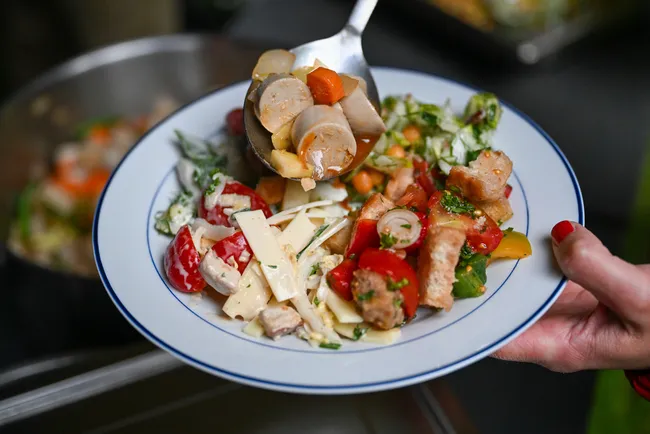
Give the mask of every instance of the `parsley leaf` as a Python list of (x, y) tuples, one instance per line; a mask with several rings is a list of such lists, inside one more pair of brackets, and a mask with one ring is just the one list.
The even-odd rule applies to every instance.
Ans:
[(374, 296), (375, 292), (376, 291), (372, 290), (362, 294), (358, 294), (357, 299), (360, 301), (366, 301), (370, 299)]
[(515, 230), (511, 227), (508, 228), (504, 230), (503, 231), (503, 236), (505, 237), (512, 233)]
[(354, 341), (358, 341), (360, 339), (366, 334), (369, 329), (368, 327), (361, 327), (360, 325), (356, 325), (356, 326), (353, 332), (353, 339)]
[(320, 301), (318, 297), (314, 297), (313, 301), (314, 305), (318, 307), (320, 303)]
[(321, 343), (319, 346), (320, 348), (336, 350), (340, 349), (341, 345), (342, 344), (334, 343)]
[(309, 275), (310, 276), (314, 275), (318, 273), (320, 269), (320, 265), (321, 264), (317, 263), (313, 265), (312, 266), (311, 271)]
[(397, 282), (393, 281), (389, 276), (387, 279), (387, 289), (390, 291), (395, 291), (399, 290), (404, 287), (410, 283), (408, 279), (407, 278), (403, 278)]
[(393, 305), (396, 307), (401, 307), (403, 302), (403, 300), (399, 298), (397, 298), (393, 301)]
[(404, 224), (400, 226), (400, 227), (408, 229), (411, 229), (412, 227), (412, 225), (410, 224)]
[(397, 241), (396, 237), (389, 233), (382, 233), (380, 237), (380, 246), (382, 249), (386, 249), (390, 248), (396, 244), (398, 240)]
[(472, 204), (465, 200), (455, 195), (448, 191), (445, 191), (440, 201), (440, 203), (444, 209), (451, 213), (460, 214), (467, 214), (473, 216), (475, 208)]

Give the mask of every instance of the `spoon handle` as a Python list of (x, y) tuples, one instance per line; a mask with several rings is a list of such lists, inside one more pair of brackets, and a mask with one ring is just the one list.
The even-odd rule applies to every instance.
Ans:
[(378, 0), (357, 0), (357, 1), (347, 23), (346, 28), (360, 36), (364, 30), (377, 4)]

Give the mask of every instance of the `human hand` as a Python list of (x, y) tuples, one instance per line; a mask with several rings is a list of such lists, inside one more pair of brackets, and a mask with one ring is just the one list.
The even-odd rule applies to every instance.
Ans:
[(492, 356), (500, 359), (535, 363), (557, 372), (571, 372), (589, 369), (650, 369), (650, 265), (633, 265), (613, 256), (603, 244), (587, 229), (577, 224), (564, 221), (557, 224), (552, 231), (553, 249), (559, 265), (570, 281), (558, 300), (541, 319), (520, 336)]

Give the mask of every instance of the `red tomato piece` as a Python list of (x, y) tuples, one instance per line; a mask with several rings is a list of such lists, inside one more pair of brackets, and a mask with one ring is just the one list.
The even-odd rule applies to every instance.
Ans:
[[(222, 259), (227, 264), (231, 265), (229, 261), (231, 257), (233, 257), (239, 272), (243, 273), (246, 267), (252, 258), (253, 257), (253, 253), (242, 231), (238, 231), (232, 235), (219, 241), (212, 246), (212, 249), (218, 257)], [(241, 257), (244, 252), (249, 253)]]
[(512, 192), (513, 188), (511, 185), (507, 184), (505, 188), (505, 197), (509, 199), (510, 196)]
[(329, 272), (327, 276), (327, 281), (330, 287), (334, 291), (341, 297), (346, 300), (350, 301), (353, 299), (351, 289), (351, 285), (353, 278), (353, 273), (357, 268), (357, 261), (352, 259), (345, 259), (343, 262)]
[(426, 211), (427, 207), (427, 194), (421, 186), (417, 184), (410, 184), (407, 188), (403, 196), (397, 201), (396, 206), (405, 206), (410, 209), (410, 208), (414, 208), (421, 212)]
[(406, 317), (409, 319), (415, 315), (419, 302), (419, 295), (418, 290), (419, 284), (416, 272), (413, 269), (407, 262), (390, 251), (372, 248), (363, 251), (359, 259), (359, 268), (375, 272), (390, 279), (393, 283), (398, 283), (406, 279), (406, 284), (400, 288), (403, 298), (403, 302), (402, 306)]
[(201, 259), (195, 245), (188, 225), (184, 225), (178, 232), (167, 248), (164, 257), (164, 270), (171, 285), (176, 289), (182, 292), (194, 293), (205, 289), (206, 283), (199, 271), (199, 266)]
[(234, 109), (227, 114), (226, 119), (227, 130), (229, 135), (234, 136), (240, 136), (244, 135), (243, 109), (239, 108), (238, 109)]
[(349, 258), (352, 255), (358, 255), (367, 248), (372, 247), (379, 247), (380, 243), (379, 235), (377, 231), (377, 220), (367, 219), (359, 219), (356, 224), (356, 229), (348, 246), (346, 252), (345, 257)]
[[(272, 213), (267, 203), (252, 189), (236, 181), (229, 181), (224, 188), (222, 194), (231, 194), (244, 195), (250, 197), (251, 201), (251, 210), (262, 210), (267, 218), (272, 216)], [(223, 207), (217, 205), (208, 211), (205, 207), (205, 198), (203, 197), (200, 201), (198, 209), (198, 213), (199, 217), (203, 218), (212, 224), (225, 226), (229, 227), (232, 226), (229, 221), (228, 217), (223, 211)]]
[(495, 250), (503, 238), (503, 233), (496, 222), (486, 214), (484, 213), (479, 217), (472, 216), (465, 214), (459, 214), (451, 213), (444, 209), (440, 203), (442, 196), (447, 193), (437, 192), (429, 199), (429, 220), (431, 224), (447, 223), (456, 219), (465, 230), (469, 247), (475, 252), (486, 255)]

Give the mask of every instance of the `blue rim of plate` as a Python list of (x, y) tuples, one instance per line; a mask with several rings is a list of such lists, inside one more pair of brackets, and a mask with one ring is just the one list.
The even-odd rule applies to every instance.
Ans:
[[(114, 304), (130, 323), (144, 336), (153, 343), (185, 362), (198, 368), (225, 378), (265, 388), (293, 392), (322, 393), (351, 391), (355, 393), (400, 387), (423, 381), (462, 368), (492, 353), (503, 344), (508, 342), (526, 329), (545, 313), (561, 293), (567, 282), (567, 278), (563, 276), (554, 290), (545, 303), (526, 320), (503, 337), (464, 358), (427, 371), (398, 378), (375, 382), (343, 385), (309, 385), (272, 381), (231, 372), (198, 360), (168, 344), (156, 336), (145, 327), (126, 309), (113, 289), (103, 267), (99, 251), (98, 234), (98, 226), (99, 216), (105, 195), (116, 173), (134, 150), (161, 124), (178, 113), (199, 102), (229, 88), (248, 82), (240, 81), (214, 90), (182, 106), (161, 121), (144, 135), (137, 142), (125, 155), (111, 174), (101, 194), (96, 208), (92, 231), (93, 253), (101, 280)], [(578, 224), (585, 225), (584, 204), (580, 187), (575, 174), (566, 157), (552, 138), (531, 118), (508, 102), (500, 99), (501, 103), (520, 117), (542, 135), (560, 158), (570, 176), (573, 185), (578, 207)], [(432, 77), (477, 92), (482, 92), (482, 90), (458, 81), (414, 70), (386, 67), (374, 67), (371, 69), (399, 72), (408, 72), (427, 77)]]

